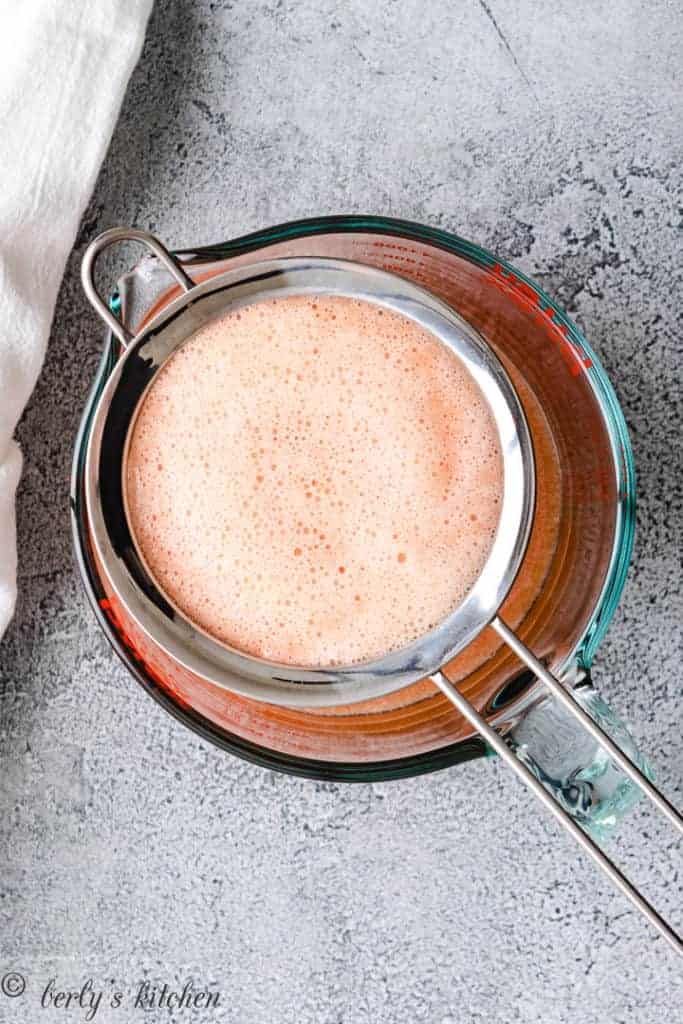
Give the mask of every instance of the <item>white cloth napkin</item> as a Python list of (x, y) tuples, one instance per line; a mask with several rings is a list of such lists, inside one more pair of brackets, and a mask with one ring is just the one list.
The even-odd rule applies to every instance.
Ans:
[(0, 638), (13, 613), (16, 596), (15, 494), (23, 457), (12, 435), (40, 371), (64, 267), (111, 136), (130, 73), (138, 58), (153, 0), (0, 0)]

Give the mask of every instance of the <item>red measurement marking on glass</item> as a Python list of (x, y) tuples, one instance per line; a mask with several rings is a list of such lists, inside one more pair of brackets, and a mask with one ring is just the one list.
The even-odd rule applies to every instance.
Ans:
[(553, 318), (553, 307), (544, 307), (540, 297), (533, 287), (510, 272), (506, 272), (501, 264), (495, 264), (492, 270), (492, 281), (495, 287), (502, 291), (520, 308), (538, 322), (542, 323), (550, 332), (552, 338), (558, 345), (572, 376), (579, 376), (583, 370), (592, 366), (592, 361), (580, 346), (569, 337), (569, 329), (566, 325), (557, 323)]

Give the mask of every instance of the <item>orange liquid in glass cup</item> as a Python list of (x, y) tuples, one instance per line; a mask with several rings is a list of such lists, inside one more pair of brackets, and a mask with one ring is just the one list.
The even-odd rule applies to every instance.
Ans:
[[(193, 271), (196, 280), (222, 272), (225, 268), (274, 256), (317, 255), (351, 259), (405, 275), (446, 301), (482, 334), (504, 364), (519, 394), (532, 434), (536, 463), (537, 500), (532, 531), (523, 566), (501, 611), (504, 618), (549, 666), (562, 666), (579, 643), (599, 601), (608, 574), (616, 526), (617, 487), (610, 436), (586, 371), (587, 358), (569, 339), (528, 285), (496, 266), (486, 268), (428, 242), (375, 232), (331, 231), (254, 247)], [(439, 764), (438, 753), (445, 750), (445, 761), (458, 759), (454, 745), (471, 736), (470, 727), (428, 680), (386, 696), (353, 705), (299, 710), (272, 706), (230, 693), (194, 675), (167, 656), (128, 616), (98, 567), (104, 591), (103, 609), (151, 684), (220, 741), (234, 739), (267, 754), (263, 759), (289, 770), (348, 778), (407, 773)], [(446, 667), (446, 673), (474, 704), (492, 717), (505, 717), (517, 696), (515, 682), (523, 668), (491, 630), (486, 630)], [(175, 290), (165, 292), (141, 317), (139, 327), (175, 296)]]

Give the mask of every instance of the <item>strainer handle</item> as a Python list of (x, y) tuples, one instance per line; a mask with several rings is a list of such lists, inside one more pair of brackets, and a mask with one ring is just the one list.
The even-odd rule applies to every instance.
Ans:
[(563, 707), (592, 737), (602, 747), (607, 751), (613, 760), (625, 774), (651, 801), (663, 813), (678, 832), (683, 836), (683, 817), (671, 803), (656, 787), (634, 760), (630, 758), (592, 716), (587, 712), (579, 701), (543, 664), (533, 653), (500, 618), (496, 617), (492, 620), (491, 625), (508, 646), (547, 687), (556, 699)]
[(674, 929), (640, 893), (590, 836), (544, 786), (527, 764), (519, 758), (505, 740), (489, 724), (449, 680), (440, 671), (431, 677), (436, 685), (487, 743), (506, 763), (514, 773), (552, 814), (560, 824), (575, 840), (612, 882), (646, 918), (677, 953), (683, 957), (683, 941)]
[(88, 300), (101, 318), (123, 345), (127, 347), (135, 336), (113, 313), (98, 292), (94, 280), (94, 267), (98, 255), (111, 245), (123, 241), (135, 241), (140, 242), (153, 252), (184, 291), (190, 291), (195, 285), (180, 263), (155, 236), (142, 230), (128, 227), (115, 227), (104, 232), (95, 238), (89, 245), (84, 255), (81, 270), (82, 285)]
[[(554, 816), (566, 831), (570, 833), (584, 850), (619, 889), (659, 932), (679, 955), (683, 955), (683, 940), (621, 872), (590, 835), (544, 784), (547, 780), (539, 777), (538, 766), (528, 763), (523, 751), (516, 752), (489, 724), (448, 679), (440, 671), (431, 677), (435, 683), (473, 727)], [(510, 648), (550, 691), (562, 706), (607, 753), (632, 782), (656, 805), (679, 832), (683, 834), (683, 818), (677, 810), (653, 784), (636, 763), (632, 761), (562, 683), (558, 680), (498, 616), (489, 624)]]

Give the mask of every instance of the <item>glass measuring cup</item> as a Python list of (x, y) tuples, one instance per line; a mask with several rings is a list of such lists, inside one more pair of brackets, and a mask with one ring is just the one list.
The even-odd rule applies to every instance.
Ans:
[[(502, 612), (553, 671), (576, 682), (584, 678), (583, 701), (602, 716), (610, 729), (622, 729), (585, 682), (585, 674), (619, 596), (631, 548), (633, 516), (633, 470), (625, 427), (609, 383), (576, 328), (529, 280), (489, 254), (457, 237), (405, 222), (350, 217), (330, 218), (287, 225), (184, 256), (195, 280), (273, 256), (332, 256), (377, 266), (413, 280), (445, 300), (478, 329), (500, 357), (516, 385), (532, 431), (537, 456), (538, 502), (527, 558)], [(137, 625), (113, 593), (90, 545), (82, 494), (82, 475), (90, 414), (86, 414), (76, 453), (73, 494), (77, 548), (85, 581), (105, 628), (129, 666), (149, 690), (182, 720), (235, 752), (286, 771), (337, 779), (391, 778), (428, 770), (487, 752), (485, 746), (428, 680), (364, 704), (298, 709), (276, 707), (224, 692), (172, 662)], [(446, 674), (496, 725), (511, 733), (525, 759), (579, 820), (597, 830), (605, 829), (632, 798), (632, 786), (547, 697), (540, 697), (534, 678), (492, 635), (482, 635), (447, 667)], [(144, 260), (121, 283), (118, 301), (126, 323), (137, 326), (161, 308), (175, 295), (166, 272), (156, 261)], [(91, 410), (118, 355), (111, 338), (92, 397)], [(620, 734), (620, 742), (631, 755), (633, 750)]]

